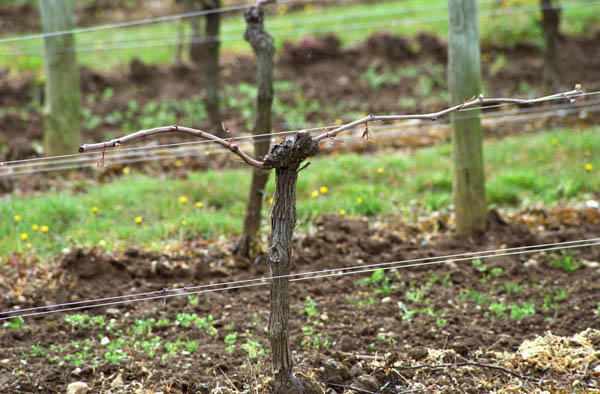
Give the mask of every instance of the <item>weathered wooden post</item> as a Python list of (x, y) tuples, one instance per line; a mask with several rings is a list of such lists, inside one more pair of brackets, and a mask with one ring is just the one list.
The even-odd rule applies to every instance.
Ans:
[[(252, 134), (258, 135), (270, 133), (272, 128), (272, 104), (274, 94), (273, 90), (274, 54), (275, 50), (273, 38), (264, 30), (264, 14), (259, 4), (249, 9), (244, 15), (247, 25), (244, 37), (250, 44), (258, 58), (258, 93), (256, 107), (256, 116)], [(243, 231), (236, 247), (236, 255), (250, 257), (252, 247), (256, 240), (260, 226), (261, 218), (262, 202), (264, 198), (264, 189), (269, 176), (268, 172), (254, 169), (245, 213)], [(268, 153), (270, 142), (266, 137), (261, 140), (255, 140), (254, 144), (255, 156), (262, 159)]]
[(552, 0), (541, 0), (540, 4), (542, 11), (542, 25), (545, 41), (544, 66), (544, 85), (545, 89), (548, 94), (556, 92), (560, 89), (559, 53), (559, 39), (560, 33), (559, 31), (561, 10), (558, 4), (554, 5)]
[[(44, 37), (45, 59), (45, 100), (43, 112), (44, 116), (44, 146), (45, 154), (49, 156), (67, 154), (71, 153), (76, 150), (80, 142), (79, 91), (79, 74), (76, 61), (75, 42), (73, 33), (56, 34)], [(44, 33), (54, 33), (72, 30), (73, 0), (40, 0), (40, 8), (42, 24)]]
[[(451, 133), (453, 153), (453, 195), (458, 235), (463, 236), (472, 236), (487, 229), (487, 211), (485, 193), (482, 138), (479, 115), (480, 111), (469, 111), (469, 119), (462, 119), (465, 115), (458, 113), (451, 114)], [(448, 78), (451, 100), (453, 104), (463, 102), (480, 94), (481, 78), (480, 56), (477, 8), (475, 0), (449, 0), (449, 53)]]

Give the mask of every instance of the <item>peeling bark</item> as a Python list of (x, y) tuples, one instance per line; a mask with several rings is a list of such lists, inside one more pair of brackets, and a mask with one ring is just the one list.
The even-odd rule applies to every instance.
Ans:
[(308, 133), (302, 132), (294, 138), (274, 146), (270, 153), (264, 161), (268, 168), (275, 168), (276, 176), (276, 187), (271, 222), (272, 226), (271, 243), (268, 255), (268, 260), (271, 276), (276, 277), (270, 281), (270, 308), (269, 331), (275, 380), (275, 394), (303, 393), (302, 384), (293, 376), (293, 361), (291, 355), (289, 343), (289, 277), (279, 277), (289, 275), (292, 259), (292, 237), (296, 221), (296, 186), (300, 164), (308, 157), (315, 155), (319, 151), (318, 143), (312, 139)]

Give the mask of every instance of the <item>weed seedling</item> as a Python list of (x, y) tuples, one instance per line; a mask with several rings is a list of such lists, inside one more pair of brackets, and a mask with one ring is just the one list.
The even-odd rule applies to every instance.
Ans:
[(188, 303), (190, 306), (194, 306), (198, 305), (199, 301), (199, 299), (198, 297), (194, 295), (190, 295), (189, 297), (188, 295)]
[(527, 318), (535, 314), (535, 308), (533, 303), (525, 303), (520, 306), (516, 304), (510, 304), (509, 306), (511, 319), (516, 320), (522, 320)]
[(196, 350), (198, 348), (199, 344), (197, 341), (190, 341), (188, 338), (186, 342), (184, 345), (184, 347), (189, 354), (193, 354)]
[(305, 307), (300, 310), (301, 314), (306, 314), (306, 318), (307, 322), (311, 322), (314, 317), (318, 315), (318, 312), (316, 308), (316, 304), (314, 300), (309, 296), (307, 296), (305, 302)]
[(577, 262), (575, 258), (574, 253), (563, 250), (562, 249), (560, 257), (556, 254), (552, 254), (550, 257), (550, 261), (553, 265), (558, 267), (562, 269), (567, 272), (573, 272), (579, 269), (583, 266), (582, 264)]
[(224, 339), (225, 344), (227, 345), (226, 350), (229, 354), (233, 353), (238, 336), (235, 332), (230, 334), (226, 335)]
[(181, 313), (177, 313), (176, 315), (175, 324), (182, 327), (187, 328), (192, 327), (193, 324), (198, 320), (198, 316), (195, 314)]
[(43, 357), (47, 354), (46, 353), (43, 348), (39, 345), (31, 345), (31, 348), (30, 353), (32, 357)]
[(65, 321), (71, 325), (71, 326), (72, 331), (75, 327), (84, 328), (87, 320), (88, 320), (89, 316), (86, 314), (74, 314), (72, 315), (66, 315), (64, 318)]
[(504, 317), (504, 315), (507, 309), (508, 309), (506, 305), (505, 305), (501, 302), (493, 302), (489, 307), (489, 308), (494, 314), (496, 318)]
[(105, 326), (106, 323), (105, 322), (103, 316), (95, 316), (90, 318), (90, 323), (98, 326), (101, 328)]
[(504, 286), (506, 292), (510, 294), (511, 293), (518, 293), (522, 291), (524, 287), (524, 286), (519, 284), (516, 282), (512, 283), (505, 283)]
[(260, 344), (258, 341), (254, 341), (250, 339), (247, 339), (246, 343), (242, 344), (241, 347), (247, 353), (250, 358), (255, 358), (258, 356), (262, 356), (265, 354), (264, 349), (262, 349)]
[(11, 320), (4, 323), (3, 326), (4, 328), (8, 328), (12, 329), (17, 330), (23, 329), (25, 327), (24, 320), (23, 318), (19, 317), (12, 319)]
[(156, 323), (156, 319), (152, 318), (148, 318), (145, 320), (136, 318), (134, 323), (134, 327), (133, 329), (136, 334), (141, 335), (151, 335), (152, 331), (152, 326)]
[(214, 326), (214, 319), (211, 314), (207, 316), (198, 319), (197, 324), (204, 329), (207, 334), (214, 336), (218, 335), (218, 331)]

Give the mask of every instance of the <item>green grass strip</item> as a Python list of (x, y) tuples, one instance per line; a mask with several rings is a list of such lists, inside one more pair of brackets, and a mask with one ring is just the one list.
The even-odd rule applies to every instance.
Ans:
[[(109, 250), (121, 250), (131, 247), (162, 250), (168, 245), (175, 246), (185, 239), (200, 237), (212, 239), (235, 236), (240, 233), (251, 170), (242, 169), (191, 173), (188, 180), (173, 179), (130, 173), (109, 184), (90, 186), (83, 192), (65, 191), (26, 196), (6, 196), (0, 204), (0, 256), (4, 259), (12, 252), (27, 252), (49, 259), (71, 245), (99, 245)], [(345, 154), (313, 158), (311, 165), (300, 174), (297, 191), (299, 225), (303, 227), (311, 224), (317, 216), (330, 212), (349, 215), (373, 216), (408, 215), (412, 213), (447, 208), (451, 203), (451, 149), (449, 144), (441, 144), (409, 155), (397, 152), (374, 154)], [(598, 198), (600, 187), (600, 128), (591, 128), (584, 131), (564, 129), (485, 142), (485, 155), (488, 199), (491, 206), (527, 206), (537, 203), (548, 205)], [(273, 175), (266, 190), (269, 197), (273, 192)], [(82, 185), (70, 184), (73, 191)], [(264, 232), (268, 230), (266, 219)]]
[[(413, 36), (420, 32), (427, 32), (443, 39), (447, 39), (447, 0), (406, 0), (376, 2), (372, 4), (358, 4), (321, 8), (311, 5), (292, 12), (283, 3), (276, 7), (276, 13), (266, 17), (266, 28), (274, 37), (278, 48), (287, 40), (297, 41), (303, 37), (332, 33), (337, 35), (345, 46), (362, 42), (374, 32), (384, 30), (403, 36)], [(83, 65), (104, 71), (127, 66), (135, 56), (148, 63), (168, 64), (173, 61), (180, 23), (176, 21), (77, 34), (76, 40), (79, 48), (78, 61)], [(539, 0), (515, 0), (501, 6), (492, 1), (484, 1), (479, 5), (481, 42), (497, 46), (512, 47), (519, 43), (526, 43), (543, 46), (543, 38), (540, 22)], [(561, 29), (563, 34), (578, 35), (590, 34), (600, 22), (600, 3), (591, 0), (560, 1), (563, 8)], [(15, 71), (28, 71), (42, 73), (43, 57), (24, 55), (15, 56), (11, 53), (43, 53), (43, 39), (33, 39), (0, 44), (0, 67), (8, 67)], [(250, 52), (250, 47), (243, 39), (245, 24), (241, 15), (224, 14), (221, 33), (223, 51)], [(185, 27), (186, 37), (190, 37), (190, 26), (186, 20)], [(417, 45), (413, 50), (419, 50)]]

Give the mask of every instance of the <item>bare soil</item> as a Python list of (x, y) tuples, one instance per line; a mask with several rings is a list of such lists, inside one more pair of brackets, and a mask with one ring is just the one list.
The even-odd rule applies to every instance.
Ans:
[[(341, 48), (335, 36), (328, 36), (306, 39), (297, 44), (287, 43), (277, 55), (276, 80), (293, 81), (299, 88), (306, 103), (316, 99), (320, 106), (306, 111), (306, 123), (310, 125), (327, 125), (354, 114), (373, 113), (377, 114), (426, 112), (438, 110), (449, 104), (444, 100), (447, 44), (423, 33), (411, 41), (382, 32), (374, 35), (362, 45), (351, 48)], [(125, 113), (132, 99), (142, 108), (150, 101), (165, 102), (203, 97), (205, 84), (201, 65), (182, 64), (166, 67), (147, 65), (135, 60), (129, 69), (103, 74), (86, 68), (81, 69), (82, 107), (91, 107), (92, 113), (104, 119), (93, 130), (84, 125), (81, 142), (95, 142), (122, 134), (120, 122), (109, 123), (105, 117), (114, 111)], [(518, 46), (513, 49), (483, 48), (483, 74), (488, 96), (543, 96), (543, 54), (536, 47)], [(40, 110), (8, 110), (0, 118), (0, 143), (5, 146), (0, 155), (2, 161), (15, 160), (40, 156), (36, 148), (42, 139), (43, 125)], [(588, 92), (600, 86), (597, 70), (600, 66), (600, 33), (590, 39), (563, 37), (560, 46), (563, 83), (567, 90), (579, 82)], [(35, 83), (32, 77), (0, 74), (0, 107), (25, 108), (29, 102), (43, 102), (43, 87)], [(236, 86), (242, 82), (255, 84), (256, 62), (252, 56), (224, 53), (221, 62), (223, 86)], [(542, 117), (526, 123), (514, 123), (486, 129), (487, 135), (502, 135), (521, 132), (559, 123), (574, 125), (596, 123), (599, 112), (589, 112), (583, 119), (576, 116), (546, 119)], [(417, 75), (404, 77), (399, 81), (386, 81), (373, 90), (363, 75), (370, 66), (379, 74), (389, 74), (405, 68), (417, 67)], [(395, 147), (409, 149), (437, 142), (448, 136), (423, 129), (422, 136), (401, 138), (394, 143)], [(223, 117), (236, 135), (247, 134), (246, 123), (237, 109), (223, 108)], [(276, 93), (285, 104), (296, 106), (293, 90)], [(282, 117), (275, 117), (273, 131), (290, 130)], [(104, 103), (98, 99), (107, 87), (114, 88), (114, 95)], [(494, 63), (504, 57), (507, 64), (491, 73)], [(210, 130), (214, 127), (207, 120), (193, 127)], [(92, 106), (85, 101), (90, 95), (98, 100)], [(193, 167), (198, 164), (196, 157), (185, 162)], [(172, 137), (157, 142), (174, 142)], [(409, 99), (400, 108), (399, 100)]]
[[(457, 258), (442, 264), (403, 267), (387, 273), (390, 289), (369, 278), (372, 272), (291, 282), (290, 338), (298, 373), (306, 381), (308, 392), (421, 392), (454, 393), (530, 392), (543, 389), (568, 393), (574, 386), (587, 393), (600, 389), (599, 373), (600, 327), (600, 247), (575, 248), (574, 255), (582, 265), (571, 273), (551, 262), (561, 253), (548, 251), (487, 258), (480, 263)], [(209, 246), (206, 241), (194, 241), (176, 254), (151, 253), (132, 249), (121, 255), (105, 254), (96, 249), (68, 251), (61, 261), (42, 272), (30, 272), (26, 262), (16, 259), (5, 269), (0, 311), (134, 293), (153, 292), (159, 299), (74, 311), (115, 321), (112, 330), (89, 322), (81, 327), (68, 324), (63, 313), (25, 318), (25, 328), (0, 330), (0, 386), (5, 393), (64, 392), (69, 382), (85, 381), (93, 392), (137, 392), (141, 389), (174, 393), (255, 391), (270, 392), (269, 354), (251, 357), (240, 347), (248, 338), (259, 342), (262, 349), (269, 349), (265, 331), (268, 321), (268, 287), (260, 286), (197, 294), (199, 303), (190, 302), (186, 296), (164, 298), (164, 290), (269, 276), (266, 263), (259, 258), (253, 262), (233, 260), (225, 245)], [(439, 216), (411, 225), (395, 221), (375, 223), (362, 219), (326, 215), (318, 220), (316, 233), (296, 238), (295, 273), (496, 249), (600, 237), (600, 211), (589, 208), (576, 209), (558, 208), (551, 210), (536, 210), (503, 217), (491, 210), (488, 231), (476, 239), (461, 239), (452, 235), (452, 218)], [(195, 341), (199, 345), (195, 351), (171, 356), (164, 347), (151, 356), (136, 341), (149, 341), (158, 337), (161, 343)], [(214, 317), (215, 336), (198, 326), (184, 327), (175, 323), (178, 312)], [(113, 343), (123, 337), (130, 341), (119, 364), (104, 359), (109, 346), (100, 342), (105, 336)], [(498, 315), (490, 307), (495, 303), (522, 305), (530, 303), (536, 312), (524, 318), (511, 317), (510, 310)], [(169, 323), (140, 333), (132, 329), (137, 319), (169, 319)], [(90, 341), (79, 366), (64, 356), (82, 351), (86, 337)], [(224, 339), (230, 333), (238, 333), (236, 345), (229, 353)], [(67, 349), (62, 355), (50, 350), (52, 345)], [(39, 346), (48, 353), (33, 355), (33, 346)], [(307, 311), (307, 296), (314, 302), (312, 312)]]
[[(577, 268), (571, 273), (553, 263), (565, 258), (559, 251), (500, 256), (477, 263), (457, 260), (437, 265), (409, 266), (387, 273), (389, 288), (370, 273), (305, 280), (291, 283), (290, 335), (298, 375), (305, 377), (308, 392), (433, 392), (446, 393), (533, 392), (544, 389), (556, 392), (594, 392), (600, 389), (600, 314), (600, 248), (593, 246), (573, 250)], [(159, 299), (72, 311), (115, 321), (111, 329), (95, 324), (71, 325), (62, 313), (25, 318), (25, 328), (0, 328), (0, 391), (8, 393), (65, 392), (69, 382), (84, 381), (94, 392), (270, 392), (270, 353), (251, 357), (241, 346), (248, 340), (258, 341), (260, 349), (267, 350), (268, 290), (263, 286), (199, 293), (196, 303), (185, 296), (166, 298), (166, 290), (269, 276), (264, 257), (251, 262), (232, 259), (227, 242), (192, 240), (174, 255), (132, 249), (123, 254), (106, 254), (97, 249), (66, 251), (58, 262), (41, 265), (15, 254), (2, 268), (0, 279), (0, 311), (151, 291)], [(436, 216), (411, 225), (396, 219), (380, 222), (334, 216), (321, 217), (313, 234), (299, 235), (295, 241), (295, 273), (496, 249), (600, 237), (600, 212), (592, 208), (557, 208), (501, 216), (491, 211), (488, 232), (476, 239), (459, 239), (452, 234), (452, 217)], [(331, 37), (286, 46), (277, 59), (277, 78), (296, 82), (308, 99), (317, 99), (323, 108), (341, 103), (340, 113), (398, 113), (398, 97), (417, 97), (405, 112), (435, 110), (445, 104), (440, 93), (446, 90), (443, 82), (435, 82), (430, 96), (417, 95), (418, 76), (398, 83), (385, 83), (373, 91), (361, 77), (370, 65), (380, 71), (413, 65), (427, 75), (426, 64), (446, 66), (446, 45), (427, 35), (418, 36), (419, 53), (411, 52), (412, 42), (380, 33), (358, 48), (341, 49)], [(202, 66), (158, 67), (138, 64), (129, 70), (105, 74), (82, 68), (82, 99), (88, 94), (99, 95), (108, 87), (114, 87), (114, 98), (93, 108), (100, 115), (124, 110), (132, 98), (143, 105), (153, 99), (187, 99), (203, 92)], [(490, 95), (540, 95), (543, 56), (536, 48), (518, 47), (513, 50), (485, 48), (484, 74)], [(560, 47), (565, 87), (578, 82), (588, 89), (599, 87), (600, 35), (591, 40), (564, 37)], [(31, 142), (41, 140), (42, 121), (38, 112), (10, 112), (0, 118), (0, 133), (7, 148), (1, 160), (12, 160), (38, 156)], [(0, 83), (0, 106), (20, 107), (42, 95), (32, 79), (16, 78)], [(221, 64), (225, 84), (254, 83), (256, 64), (252, 57), (225, 54)], [(0, 183), (5, 192), (58, 186), (63, 178), (27, 176)], [(178, 312), (214, 317), (215, 336), (196, 324), (189, 327), (175, 324)], [(86, 142), (99, 141), (120, 131), (119, 125), (103, 124), (82, 134)], [(121, 338), (127, 339), (120, 362), (108, 360), (105, 336), (113, 345)], [(428, 138), (396, 141), (401, 148), (422, 146), (448, 137), (436, 134)], [(136, 319), (168, 319), (168, 324), (137, 332)], [(529, 127), (515, 125), (487, 130), (488, 136), (522, 132)], [(306, 114), (309, 122), (333, 121), (332, 114), (317, 110)], [(240, 114), (224, 110), (232, 130), (243, 130)], [(489, 67), (502, 55), (508, 59), (507, 65), (492, 76)], [(574, 126), (598, 121), (591, 112), (589, 118), (563, 120)], [(161, 347), (151, 356), (142, 343), (158, 339)], [(538, 336), (542, 352), (523, 351)], [(531, 304), (535, 312), (524, 318), (516, 308)], [(234, 348), (228, 349), (225, 340), (231, 332), (238, 335)], [(535, 129), (557, 121), (535, 120)], [(275, 130), (286, 129), (282, 119), (276, 119)], [(183, 343), (197, 343), (195, 351), (185, 350)], [(171, 355), (165, 344), (180, 342)], [(196, 168), (211, 165), (194, 159)], [(497, 305), (508, 308), (498, 313)]]

